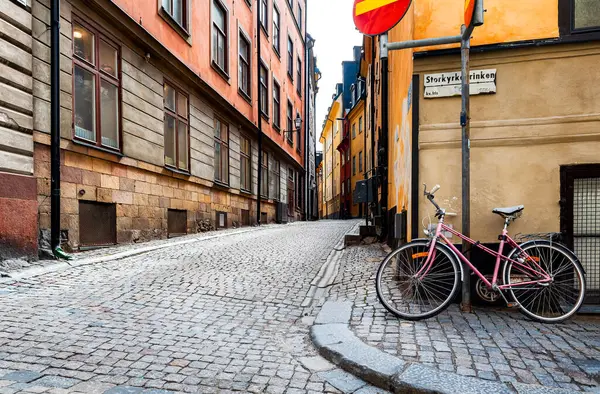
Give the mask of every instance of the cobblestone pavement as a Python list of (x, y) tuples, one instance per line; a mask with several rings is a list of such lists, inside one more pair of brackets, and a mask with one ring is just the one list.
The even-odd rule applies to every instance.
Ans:
[(436, 317), (425, 321), (415, 322), (399, 320), (387, 312), (377, 299), (375, 284), (376, 271), (385, 254), (378, 245), (347, 248), (341, 258), (342, 263), (330, 299), (336, 300), (350, 300), (354, 302), (351, 325), (351, 329), (366, 343), (406, 360), (420, 363), (467, 376), (476, 376), (484, 379), (528, 383), (573, 390), (600, 392), (600, 318), (581, 316), (564, 324), (546, 325), (531, 321), (517, 311), (508, 311), (504, 309), (476, 308), (473, 314), (463, 314), (456, 305), (451, 305), (449, 309)]
[[(317, 393), (346, 391), (377, 392), (331, 366), (315, 354), (308, 335), (312, 311), (300, 308), (312, 281), (334, 246), (355, 223), (330, 221), (279, 226), (166, 248), (111, 262), (68, 269), (0, 286), (0, 393), (7, 394), (17, 392), (39, 393), (44, 392), (118, 393), (217, 392)], [(353, 384), (351, 390), (340, 387), (349, 382)]]
[[(112, 247), (94, 249), (77, 253), (71, 255), (73, 262), (131, 251), (137, 250), (141, 248), (159, 248), (163, 246), (167, 246), (175, 242), (186, 242), (218, 235), (219, 236), (240, 232), (251, 231), (253, 228), (233, 228), (216, 231), (211, 231), (183, 236), (175, 239), (163, 239), (140, 243), (122, 244)], [(35, 261), (27, 261), (20, 259), (13, 259), (11, 260), (0, 261), (0, 272), (4, 272), (8, 273), (28, 268), (51, 265), (55, 263), (55, 260), (42, 259)], [(263, 225), (260, 229), (276, 228), (278, 225)]]

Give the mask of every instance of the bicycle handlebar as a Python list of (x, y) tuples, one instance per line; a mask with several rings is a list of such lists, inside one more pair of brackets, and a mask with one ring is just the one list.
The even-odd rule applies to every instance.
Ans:
[(424, 184), (424, 194), (427, 198), (435, 207), (437, 211), (436, 212), (436, 216), (443, 216), (441, 215), (450, 216), (457, 216), (457, 214), (455, 213), (448, 213), (437, 204), (434, 199), (435, 195), (435, 193), (442, 187), (438, 184), (436, 184), (428, 193), (426, 184)]

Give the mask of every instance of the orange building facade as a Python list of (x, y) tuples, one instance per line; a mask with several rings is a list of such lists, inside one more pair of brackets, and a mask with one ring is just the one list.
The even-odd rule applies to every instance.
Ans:
[[(600, 303), (599, 228), (589, 225), (600, 213), (600, 151), (598, 83), (599, 74), (595, 65), (600, 59), (600, 10), (594, 3), (571, 0), (534, 0), (523, 2), (485, 0), (485, 24), (472, 33), (470, 65), (471, 71), (471, 202), (471, 235), (494, 248), (503, 221), (490, 211), (495, 207), (525, 204), (525, 215), (511, 226), (512, 233), (560, 232), (564, 242), (575, 250), (589, 275), (589, 303)], [(457, 44), (389, 52), (389, 123), (387, 127), (387, 196), (383, 196), (378, 206), (386, 208), (388, 238), (394, 242), (402, 242), (423, 236), (423, 229), (433, 220), (431, 206), (422, 195), (422, 184), (443, 186), (436, 196), (440, 205), (458, 216), (448, 218), (448, 222), (460, 230), (462, 209), (461, 134), (460, 118), (461, 100), (449, 82), (439, 77), (460, 73), (460, 51)], [(388, 35), (390, 42), (459, 35), (463, 17), (463, 0), (415, 0), (405, 17)], [(377, 41), (366, 37), (362, 73), (370, 79), (369, 71), (375, 70), (375, 90), (368, 89), (367, 105), (374, 101), (375, 131), (381, 126), (380, 61)], [(485, 76), (485, 86), (479, 84)]]

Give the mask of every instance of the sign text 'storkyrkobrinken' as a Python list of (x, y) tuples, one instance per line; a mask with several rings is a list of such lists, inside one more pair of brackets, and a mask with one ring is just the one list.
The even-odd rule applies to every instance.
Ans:
[[(426, 74), (424, 80), (425, 91), (424, 98), (433, 98), (459, 96), (461, 95), (461, 91), (462, 77), (460, 71), (455, 72), (434, 74)], [(470, 73), (470, 95), (487, 94), (491, 94), (496, 93), (496, 79), (497, 69), (488, 69), (486, 70), (472, 70)]]

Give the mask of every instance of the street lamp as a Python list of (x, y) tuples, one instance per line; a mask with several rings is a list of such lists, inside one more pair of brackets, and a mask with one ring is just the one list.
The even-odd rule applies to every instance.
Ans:
[(286, 130), (283, 132), (284, 134), (289, 133), (293, 133), (300, 132), (300, 131), (302, 124), (302, 120), (299, 113), (297, 113), (297, 115), (295, 119), (294, 120), (294, 127), (296, 127), (292, 130)]

